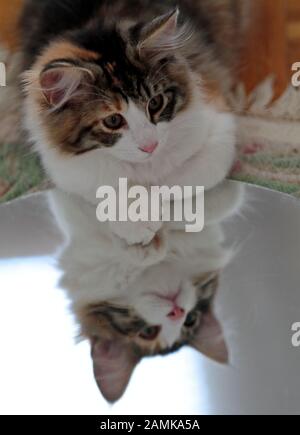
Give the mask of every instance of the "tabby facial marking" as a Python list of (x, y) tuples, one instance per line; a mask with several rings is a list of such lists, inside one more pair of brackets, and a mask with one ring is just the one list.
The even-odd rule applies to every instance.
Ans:
[(166, 144), (168, 135), (166, 126), (181, 111), (185, 109), (191, 96), (190, 73), (184, 61), (172, 52), (171, 41), (177, 36), (177, 11), (160, 18), (141, 28), (134, 27), (124, 30), (115, 25), (101, 29), (91, 26), (77, 33), (70, 34), (69, 39), (54, 41), (41, 55), (27, 76), (27, 94), (38, 105), (43, 127), (52, 146), (63, 152), (78, 155), (97, 149), (105, 149), (119, 159), (131, 162), (144, 162)]
[(116, 186), (120, 177), (126, 177), (134, 183), (144, 185), (199, 185), (211, 189), (225, 179), (235, 159), (235, 137), (236, 129), (233, 117), (224, 111), (219, 97), (229, 90), (232, 79), (239, 11), (231, 5), (238, 2), (211, 0), (150, 0), (90, 0), (87, 5), (84, 0), (60, 0), (60, 2), (29, 0), (25, 3), (21, 24), (24, 81), (24, 125), (49, 177), (56, 186), (67, 192), (76, 194), (94, 203), (96, 190), (102, 185)]
[[(122, 395), (138, 362), (145, 356), (163, 355), (171, 353), (186, 345), (189, 345), (206, 355), (219, 362), (224, 363), (228, 361), (228, 354), (221, 327), (213, 312), (213, 301), (218, 285), (218, 274), (212, 273), (201, 276), (192, 283), (182, 283), (182, 287), (173, 295), (158, 292), (145, 293), (145, 298), (141, 301), (142, 305), (136, 304), (135, 309), (131, 303), (130, 308), (119, 301), (105, 302), (89, 306), (79, 315), (83, 335), (88, 337), (92, 344), (92, 354), (94, 365), (95, 378), (101, 391), (108, 400), (115, 401)], [(145, 309), (143, 316), (141, 306)], [(110, 378), (115, 381), (109, 382)]]

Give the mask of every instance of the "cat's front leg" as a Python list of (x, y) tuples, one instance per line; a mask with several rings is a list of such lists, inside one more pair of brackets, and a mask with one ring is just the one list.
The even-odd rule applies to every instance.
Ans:
[(110, 227), (113, 233), (126, 242), (129, 246), (133, 245), (138, 244), (145, 246), (149, 244), (154, 239), (156, 235), (162, 227), (162, 222), (133, 222), (129, 220), (124, 222), (122, 221), (110, 222)]
[(144, 267), (147, 267), (161, 262), (167, 256), (167, 235), (162, 222), (137, 222), (128, 221), (124, 222), (110, 222), (110, 228), (114, 236), (113, 240), (116, 248), (118, 249), (125, 260), (132, 264)]

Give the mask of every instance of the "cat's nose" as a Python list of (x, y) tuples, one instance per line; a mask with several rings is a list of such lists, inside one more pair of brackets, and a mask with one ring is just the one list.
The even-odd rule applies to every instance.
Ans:
[(158, 146), (158, 142), (155, 142), (151, 143), (151, 144), (140, 147), (140, 150), (146, 153), (151, 154), (155, 151)]
[(171, 319), (175, 321), (180, 320), (184, 317), (185, 313), (185, 310), (180, 307), (176, 306), (172, 309), (172, 311), (166, 316)]

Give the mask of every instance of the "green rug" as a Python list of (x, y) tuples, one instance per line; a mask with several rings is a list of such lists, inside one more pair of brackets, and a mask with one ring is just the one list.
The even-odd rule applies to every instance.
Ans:
[(266, 153), (262, 150), (255, 153), (241, 155), (235, 166), (231, 175), (231, 178), (235, 180), (257, 185), (275, 190), (295, 196), (300, 197), (300, 154), (296, 149), (292, 155), (291, 155), (281, 152)]
[[(236, 180), (270, 188), (279, 191), (300, 197), (300, 155), (297, 151), (292, 155), (287, 156), (283, 153), (278, 152), (271, 155), (260, 151), (241, 155), (235, 166), (230, 178)], [(0, 203), (7, 202), (27, 194), (47, 189), (50, 183), (40, 163), (39, 157), (34, 153), (27, 150), (25, 151), (23, 146), (12, 144), (7, 144), (0, 147)]]
[(3, 202), (10, 201), (26, 194), (38, 191), (45, 189), (47, 185), (47, 181), (39, 160), (38, 156), (28, 151), (25, 151), (23, 146), (12, 144), (7, 144), (0, 146), (0, 203)]

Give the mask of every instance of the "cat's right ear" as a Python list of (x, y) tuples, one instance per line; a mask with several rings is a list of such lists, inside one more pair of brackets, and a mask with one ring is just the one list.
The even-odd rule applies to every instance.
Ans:
[(107, 401), (113, 403), (120, 399), (124, 393), (129, 382), (132, 374), (141, 357), (135, 353), (133, 349), (118, 339), (104, 340), (106, 339), (94, 339), (92, 342), (92, 355), (94, 374), (97, 384), (101, 392)]
[(51, 108), (55, 110), (60, 108), (67, 102), (79, 95), (79, 89), (82, 83), (93, 81), (94, 79), (93, 73), (88, 69), (75, 66), (66, 62), (61, 63), (53, 63), (44, 68), (44, 69), (40, 75), (40, 86), (45, 99)]
[(194, 348), (206, 356), (221, 364), (228, 364), (229, 360), (229, 353), (228, 349), (223, 332), (222, 326), (219, 321), (211, 310), (207, 311), (209, 312), (204, 313), (201, 322), (199, 329), (191, 344), (193, 348)]
[(177, 8), (168, 13), (158, 17), (143, 27), (139, 36), (138, 51), (142, 53), (150, 54), (154, 52), (175, 50), (184, 44), (184, 42), (187, 37), (186, 26), (181, 27), (178, 25), (179, 9)]

